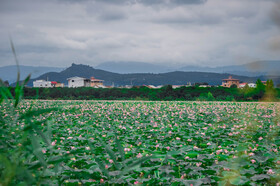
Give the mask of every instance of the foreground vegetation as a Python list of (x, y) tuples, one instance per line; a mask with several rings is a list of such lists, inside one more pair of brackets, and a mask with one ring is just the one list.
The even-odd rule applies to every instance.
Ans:
[(1, 150), (0, 173), (2, 185), (29, 184), (63, 184), (67, 185), (86, 184), (113, 184), (117, 185), (138, 184), (150, 185), (161, 184), (174, 185), (229, 184), (236, 185), (263, 184), (275, 185), (280, 179), (280, 154), (280, 126), (279, 103), (244, 103), (222, 102), (160, 102), (126, 101), (50, 101), (26, 100), (15, 106), (16, 101), (6, 100), (1, 103)]

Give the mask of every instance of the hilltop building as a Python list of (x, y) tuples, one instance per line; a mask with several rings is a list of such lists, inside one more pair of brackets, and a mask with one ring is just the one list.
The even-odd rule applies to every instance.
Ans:
[(221, 86), (230, 88), (232, 85), (236, 85), (238, 89), (239, 87), (239, 81), (240, 83), (239, 79), (233, 79), (232, 76), (228, 76), (230, 77), (227, 79), (223, 79), (222, 81), (222, 85)]

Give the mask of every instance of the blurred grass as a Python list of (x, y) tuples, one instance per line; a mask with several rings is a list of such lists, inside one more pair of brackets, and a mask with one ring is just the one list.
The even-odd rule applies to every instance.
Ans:
[[(33, 109), (32, 103), (30, 107), (24, 114), (20, 114), (20, 105), (23, 99), (23, 89), (30, 79), (30, 74), (20, 83), (20, 71), (16, 51), (11, 38), (10, 40), (11, 47), (18, 70), (17, 75), (17, 80), (15, 90), (15, 96), (12, 96), (11, 89), (5, 86), (4, 82), (0, 79), (0, 134), (1, 132), (0, 141), (0, 185), (4, 186), (9, 185), (40, 185), (43, 183), (55, 184), (60, 182), (54, 177), (45, 177), (44, 172), (50, 163), (53, 163), (54, 156), (52, 154), (51, 142), (52, 140), (52, 132), (49, 122), (47, 125), (48, 127), (44, 128), (40, 126), (42, 122), (35, 122), (33, 118), (45, 113), (57, 110), (59, 108), (45, 109)], [(45, 156), (42, 150), (44, 145), (50, 152), (50, 156)], [(55, 160), (55, 166), (60, 166), (60, 164), (65, 157)], [(24, 123), (25, 128), (19, 128), (18, 123)], [(48, 118), (45, 123), (49, 121)]]

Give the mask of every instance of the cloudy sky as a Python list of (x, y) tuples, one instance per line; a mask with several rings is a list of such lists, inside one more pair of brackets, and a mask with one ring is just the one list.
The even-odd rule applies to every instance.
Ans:
[(238, 64), (242, 64), (258, 60), (280, 60), (280, 4), (275, 0), (0, 0), (0, 66), (11, 65), (15, 64), (10, 45), (9, 36), (13, 40), (21, 65), (66, 67), (73, 63), (80, 63), (94, 66), (106, 61), (134, 61), (172, 65), (189, 65), (216, 66)]

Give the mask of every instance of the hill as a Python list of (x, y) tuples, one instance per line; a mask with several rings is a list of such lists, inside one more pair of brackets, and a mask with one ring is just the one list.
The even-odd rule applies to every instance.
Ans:
[[(104, 80), (104, 85), (110, 85), (114, 84), (115, 86), (132, 85), (168, 85), (166, 84), (179, 85), (186, 84), (189, 82), (193, 83), (198, 82), (206, 82), (212, 85), (220, 85), (223, 78), (227, 78), (230, 74), (226, 73), (220, 74), (222, 73), (200, 72), (185, 72), (179, 71), (164, 73), (155, 74), (151, 73), (142, 73), (126, 74), (122, 74), (114, 73), (102, 70), (96, 69), (87, 65), (76, 64), (72, 64), (70, 67), (60, 72), (50, 72), (42, 75), (35, 79), (31, 79), (28, 85), (31, 86), (33, 81), (39, 79), (47, 79), (53, 81), (63, 82), (63, 83), (67, 84), (67, 78), (77, 76), (88, 78), (93, 77)], [(234, 78), (237, 78), (245, 82), (255, 82), (259, 77), (261, 80), (265, 80), (268, 78), (274, 80), (275, 84), (280, 84), (280, 76), (264, 76), (254, 77), (240, 76), (234, 75)]]
[(180, 69), (183, 71), (187, 71), (206, 72), (225, 73), (228, 73), (236, 75), (247, 76), (252, 76), (250, 77), (257, 76), (278, 76), (280, 73), (280, 61), (255, 61), (257, 62), (252, 62), (247, 64), (239, 65), (225, 66), (210, 68), (212, 67), (207, 67), (189, 66), (185, 66)]
[[(82, 74), (76, 68), (83, 68), (76, 65), (75, 68), (68, 69), (61, 74), (52, 73), (46, 76), (40, 77), (46, 79), (49, 77), (54, 77), (58, 78), (60, 82), (65, 82), (65, 78), (68, 74), (71, 78), (71, 76), (76, 74), (80, 76), (91, 76), (91, 74), (97, 74), (94, 76), (99, 76), (105, 80), (107, 80), (107, 84), (113, 82), (118, 83), (121, 85), (125, 83), (128, 84), (135, 84), (136, 82), (140, 83), (147, 82), (144, 84), (149, 84), (149, 82), (155, 83), (156, 79), (162, 78), (168, 76), (168, 73), (171, 73), (175, 71), (185, 72), (203, 72), (225, 74), (233, 74), (234, 76), (238, 75), (237, 77), (241, 76), (256, 77), (261, 77), (265, 80), (269, 77), (276, 78), (280, 73), (280, 61), (255, 61), (257, 62), (247, 63), (249, 64), (218, 67), (213, 67), (187, 66), (181, 67), (177, 66), (173, 68), (169, 67), (165, 65), (153, 64), (138, 62), (109, 62), (103, 63), (93, 68), (85, 65), (84, 64), (85, 70)], [(64, 68), (52, 67), (28, 66), (20, 66), (21, 78), (25, 77), (31, 73), (32, 75), (31, 79), (36, 79), (36, 78), (49, 72), (61, 72)], [(8, 80), (11, 84), (16, 81), (17, 67), (15, 65), (11, 66), (0, 67), (0, 79), (4, 80)], [(200, 78), (198, 80), (197, 73), (193, 74), (197, 78), (193, 79), (189, 75), (192, 73), (188, 73), (185, 78), (192, 82), (200, 82), (206, 79)], [(149, 80), (147, 81), (140, 81), (141, 77)], [(154, 79), (148, 79), (152, 75)], [(177, 80), (178, 83), (182, 82), (181, 80)], [(169, 83), (169, 79), (164, 79)], [(163, 82), (158, 82), (157, 84), (165, 83)], [(203, 73), (198, 76), (203, 76)], [(217, 80), (212, 83), (217, 83)], [(137, 81), (134, 81), (136, 77)], [(207, 75), (211, 76), (210, 74)]]
[[(20, 69), (20, 73), (21, 79), (24, 79), (27, 75), (31, 74), (31, 78), (35, 78), (48, 72), (59, 72), (63, 70), (63, 68), (53, 67), (35, 66), (22, 66), (21, 64)], [(15, 82), (17, 77), (17, 66), (15, 65), (10, 65), (12, 66), (8, 66), (0, 67), (0, 79), (2, 79), (4, 81), (8, 80), (11, 83)]]

